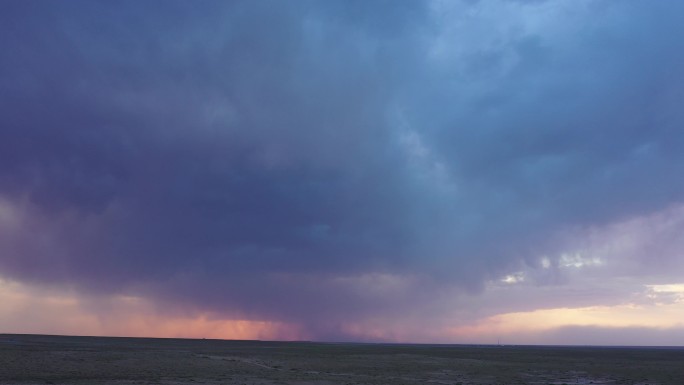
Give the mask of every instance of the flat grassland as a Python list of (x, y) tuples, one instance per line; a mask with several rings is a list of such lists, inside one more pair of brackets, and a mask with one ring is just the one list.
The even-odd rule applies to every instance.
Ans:
[(18, 335), (0, 335), (0, 384), (292, 384), (307, 385), (346, 384), (556, 384), (643, 384), (684, 385), (684, 348), (615, 348), (593, 347), (495, 346), (372, 344), (204, 340)]

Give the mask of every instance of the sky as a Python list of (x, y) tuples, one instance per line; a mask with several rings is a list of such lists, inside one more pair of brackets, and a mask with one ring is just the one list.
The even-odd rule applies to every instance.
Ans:
[(684, 2), (673, 0), (399, 0), (193, 1), (5, 0), (0, 3), (0, 332), (210, 338), (382, 342), (643, 345), (684, 345), (684, 39)]

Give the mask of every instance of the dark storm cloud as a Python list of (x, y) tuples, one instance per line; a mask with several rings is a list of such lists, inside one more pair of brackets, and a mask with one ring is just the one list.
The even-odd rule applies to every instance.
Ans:
[[(276, 284), (267, 274), (292, 273), (351, 274), (375, 265), (382, 269), (402, 258), (402, 246), (412, 238), (410, 220), (404, 212), (415, 210), (400, 154), (392, 146), (393, 136), (383, 118), (395, 82), (416, 55), (415, 48), (401, 41), (384, 42), (386, 34), (401, 40), (402, 25), (421, 19), (421, 9), (386, 12), (380, 3), (375, 9), (361, 2), (321, 9), (311, 6), (292, 7), (279, 3), (207, 3), (201, 13), (189, 2), (165, 4), (156, 10), (125, 4), (68, 3), (44, 5), (28, 4), (6, 11), (6, 69), (4, 78), (3, 192), (17, 199), (27, 199), (42, 223), (53, 222), (61, 236), (48, 257), (10, 250), (3, 259), (4, 271), (26, 278), (85, 281), (97, 288), (152, 281), (164, 290), (178, 286), (190, 290), (189, 301), (201, 297), (212, 303), (250, 302), (250, 290), (258, 299), (274, 298), (274, 304), (282, 303), (280, 285), (316, 297), (315, 284), (300, 280)], [(357, 20), (357, 12), (379, 22)], [(46, 270), (24, 261), (38, 259)]]
[[(131, 292), (241, 316), (317, 323), (319, 328), (374, 313), (400, 312), (406, 304), (423, 302), (445, 284), (474, 289), (520, 263), (554, 251), (551, 239), (562, 228), (619, 219), (682, 200), (682, 130), (682, 27), (675, 16), (680, 5), (625, 2), (591, 9), (598, 15), (581, 25), (547, 35), (543, 29), (479, 34), (472, 6), (486, 14), (485, 2), (456, 3), (450, 17), (426, 2), (96, 2), (92, 1), (34, 2), (3, 2), (0, 27), (0, 195), (13, 212), (1, 243), (0, 273), (26, 281), (68, 283), (90, 291)], [(549, 2), (510, 2), (509, 7), (546, 6)], [(402, 285), (411, 285), (412, 290), (396, 294)], [(450, 24), (466, 26), (450, 33)]]
[[(644, 10), (641, 2), (611, 3), (581, 2), (576, 8), (587, 8), (580, 18), (565, 10), (556, 15), (568, 19), (539, 30), (501, 27), (502, 32), (483, 31), (483, 36), (463, 36), (461, 28), (443, 38), (452, 47), (464, 42), (465, 48), (440, 54), (425, 90), (427, 102), (414, 110), (415, 126), (423, 130), (426, 144), (441, 155), (462, 195), (460, 211), (475, 218), (465, 226), (476, 231), (461, 233), (480, 238), (483, 244), (495, 238), (504, 249), (492, 248), (492, 255), (512, 254), (511, 247), (522, 247), (522, 254), (537, 257), (543, 250), (530, 253), (529, 244), (540, 245), (550, 233), (530, 229), (545, 229), (572, 224), (604, 223), (661, 208), (669, 203), (681, 200), (684, 184), (678, 176), (684, 160), (680, 151), (684, 138), (680, 126), (683, 117), (677, 105), (682, 96), (682, 28), (668, 2)], [(506, 15), (492, 18), (505, 24)], [(460, 21), (465, 24), (473, 20), (463, 16)], [(559, 1), (559, 8), (572, 8)]]

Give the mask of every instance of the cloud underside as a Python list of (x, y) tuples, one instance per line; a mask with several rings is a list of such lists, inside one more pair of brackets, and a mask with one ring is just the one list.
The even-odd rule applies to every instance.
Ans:
[(0, 7), (0, 230), (0, 276), (29, 285), (60, 288), (99, 298), (138, 297), (188, 315), (277, 324), (281, 334), (302, 333), (313, 338), (363, 338), (374, 324), (401, 317), (414, 324), (463, 325), (500, 314), (554, 308), (629, 304), (668, 299), (644, 285), (676, 284), (683, 271), (684, 181), (680, 176), (683, 164), (684, 28), (678, 18), (683, 6), (673, 3), (562, 1), (521, 2), (492, 0), (475, 2), (398, 2), (366, 1), (322, 2), (165, 2), (163, 7), (133, 2), (4, 2)]

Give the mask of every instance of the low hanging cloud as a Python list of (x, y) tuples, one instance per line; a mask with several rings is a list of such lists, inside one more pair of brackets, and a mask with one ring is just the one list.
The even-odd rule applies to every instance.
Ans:
[[(425, 310), (426, 318), (444, 316), (450, 296), (480, 293), (490, 282), (525, 268), (542, 269), (540, 260), (562, 265), (570, 236), (677, 206), (683, 200), (684, 118), (680, 105), (684, 92), (684, 29), (677, 17), (684, 6), (672, 2), (508, 1), (453, 2), (363, 1), (285, 3), (273, 1), (196, 2), (5, 1), (0, 7), (0, 275), (25, 283), (62, 286), (97, 295), (136, 295), (193, 312), (212, 312), (239, 319), (277, 321), (301, 325), (315, 338), (338, 338), (347, 333), (342, 325)], [(672, 272), (655, 267), (651, 277)], [(671, 252), (662, 258), (673, 261), (682, 256)]]

